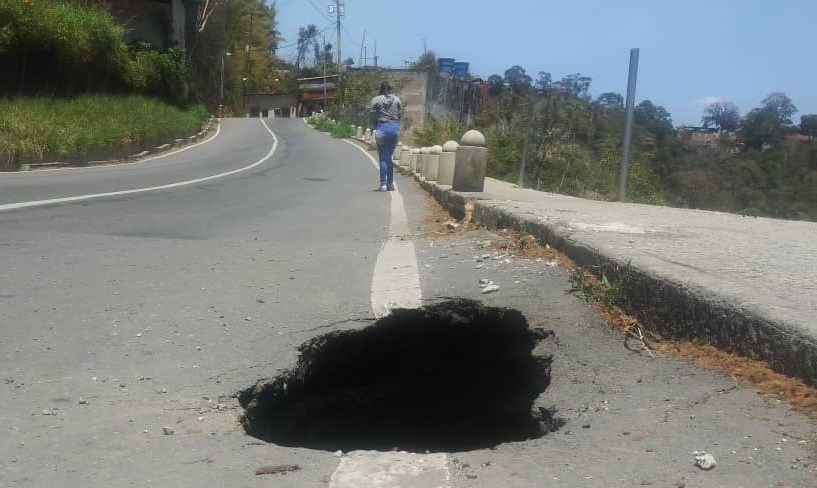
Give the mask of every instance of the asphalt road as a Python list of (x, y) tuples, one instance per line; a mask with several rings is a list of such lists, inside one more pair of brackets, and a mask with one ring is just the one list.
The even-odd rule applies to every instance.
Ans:
[[(249, 486), (324, 487), (342, 463), (334, 453), (266, 444), (245, 435), (235, 420), (242, 412), (232, 394), (293, 364), (298, 344), (327, 331), (363, 326), (372, 313), (373, 282), (378, 256), (395, 227), (391, 195), (374, 191), (378, 173), (359, 148), (308, 129), (300, 119), (271, 121), (278, 145), (266, 161), (275, 139), (258, 119), (225, 120), (219, 136), (210, 142), (166, 158), (126, 166), (0, 175), (0, 417), (0, 487)], [(570, 287), (565, 271), (530, 260), (492, 260), (481, 269), (475, 269), (476, 242), (493, 236), (475, 233), (433, 239), (424, 223), (429, 211), (427, 199), (410, 179), (399, 177), (398, 186), (405, 203), (410, 233), (401, 238), (413, 242), (423, 299), (468, 295), (493, 305), (512, 306), (555, 331), (553, 384), (539, 402), (557, 408), (567, 423), (561, 430), (538, 440), (443, 456), (447, 481), (402, 486), (669, 486), (682, 481), (688, 487), (814, 486), (814, 423), (714, 372), (669, 359), (652, 359), (630, 352), (588, 305), (565, 291)], [(257, 166), (222, 177), (165, 189), (5, 210), (1, 206), (161, 186), (240, 170), (260, 162)], [(714, 454), (719, 464), (713, 471), (702, 471), (692, 465), (691, 452), (702, 448)], [(281, 475), (255, 476), (258, 466), (298, 463), (300, 471)], [(477, 285), (481, 277), (499, 282), (501, 291), (483, 297)]]

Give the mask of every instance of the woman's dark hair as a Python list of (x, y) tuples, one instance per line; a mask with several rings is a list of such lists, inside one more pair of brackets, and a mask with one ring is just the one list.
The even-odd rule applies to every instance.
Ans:
[(384, 81), (381, 83), (379, 95), (386, 95), (390, 94), (392, 90), (392, 86), (390, 85), (388, 81)]

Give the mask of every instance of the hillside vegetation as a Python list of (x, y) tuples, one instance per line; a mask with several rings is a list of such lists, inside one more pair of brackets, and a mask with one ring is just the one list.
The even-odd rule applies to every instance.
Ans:
[(161, 50), (144, 43), (125, 44), (124, 28), (117, 24), (105, 8), (95, 2), (60, 0), (0, 0), (0, 95), (0, 169), (17, 169), (21, 158), (80, 152), (98, 146), (113, 146), (183, 129), (196, 130), (209, 115), (202, 106), (188, 102), (185, 95), (187, 70), (184, 52), (175, 48)]

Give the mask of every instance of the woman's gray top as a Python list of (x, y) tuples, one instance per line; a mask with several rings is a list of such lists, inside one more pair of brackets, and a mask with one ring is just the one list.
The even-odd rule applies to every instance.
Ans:
[(370, 116), (374, 124), (379, 121), (400, 121), (402, 113), (402, 105), (400, 100), (397, 96), (389, 94), (390, 95), (379, 95), (374, 98), (371, 103)]

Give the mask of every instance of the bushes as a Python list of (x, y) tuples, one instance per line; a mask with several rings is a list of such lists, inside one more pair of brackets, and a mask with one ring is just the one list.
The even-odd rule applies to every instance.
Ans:
[(149, 94), (155, 94), (169, 98), (179, 98), (183, 97), (184, 83), (188, 73), (183, 50), (172, 48), (162, 52), (145, 43), (135, 43), (126, 50), (126, 54), (121, 61), (124, 84), (133, 91)]
[(0, 0), (0, 69), (4, 74), (0, 79), (0, 92), (52, 95), (75, 95), (82, 92), (127, 90), (177, 99), (182, 96), (187, 73), (183, 50), (173, 49), (163, 52), (145, 44), (126, 45), (123, 40), (124, 29), (101, 7), (62, 0)]
[(355, 133), (355, 127), (347, 122), (335, 122), (325, 116), (318, 115), (311, 117), (307, 120), (309, 124), (313, 126), (318, 130), (328, 132), (335, 138), (344, 138), (353, 137)]
[(449, 140), (459, 141), (465, 131), (464, 125), (451, 118), (447, 118), (441, 122), (428, 115), (423, 126), (414, 129), (413, 134), (414, 143), (418, 146), (426, 146), (441, 145)]

